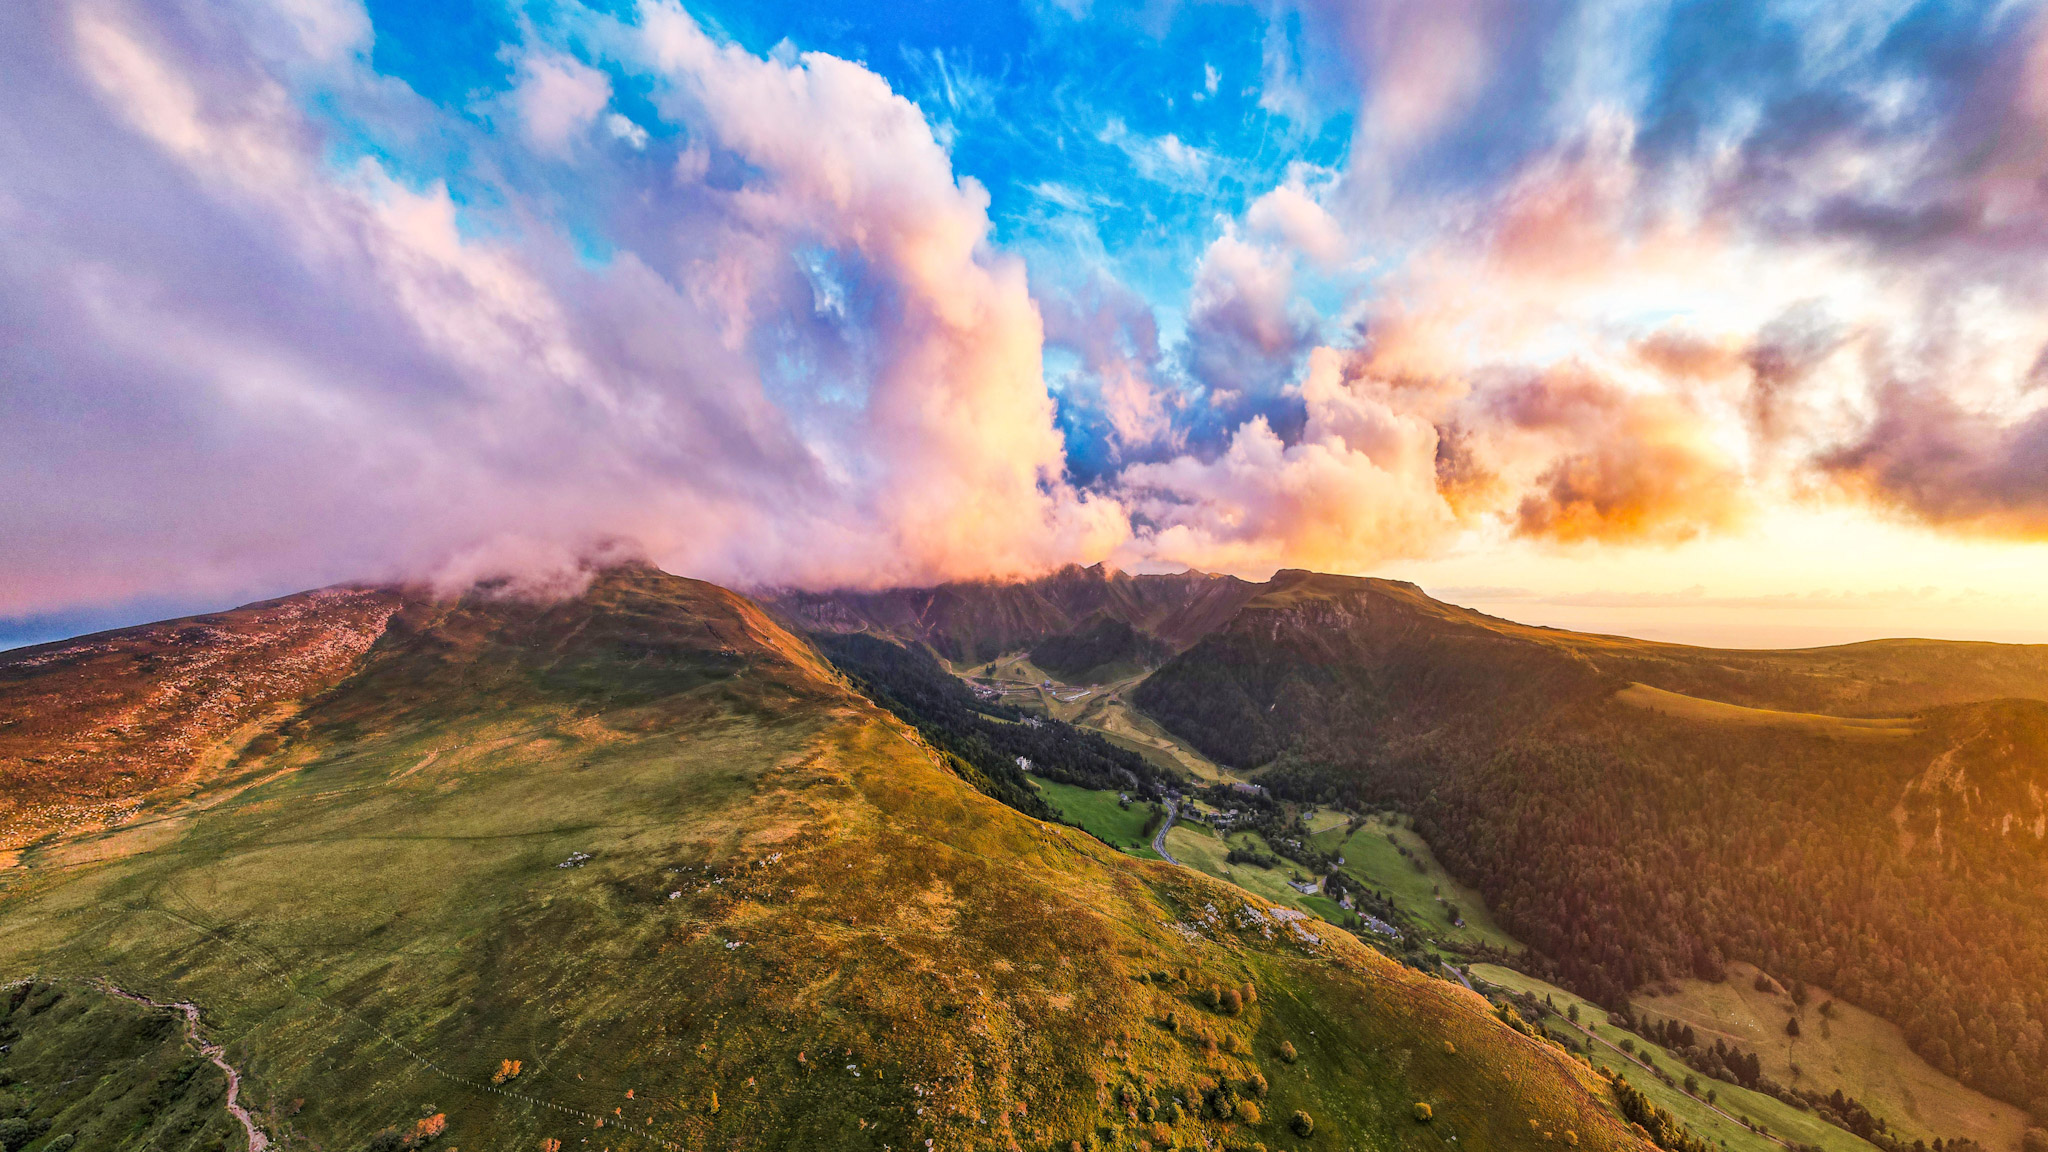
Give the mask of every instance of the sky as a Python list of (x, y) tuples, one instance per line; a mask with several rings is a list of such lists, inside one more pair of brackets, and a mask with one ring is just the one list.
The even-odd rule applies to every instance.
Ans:
[(746, 588), (870, 586), (1033, 575), (1069, 563), (1266, 576), (1284, 566), (1412, 579), (1442, 597), (1522, 620), (1700, 643), (1788, 647), (1896, 635), (2048, 642), (2048, 12), (2041, 3), (1176, 0), (542, 2), (506, 0), (41, 0), (0, 6), (0, 627), (0, 647), (352, 579), (553, 584), (585, 557), (635, 551), (675, 571)]

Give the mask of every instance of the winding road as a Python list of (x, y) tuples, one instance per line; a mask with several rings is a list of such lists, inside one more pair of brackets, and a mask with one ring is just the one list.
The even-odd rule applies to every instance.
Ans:
[(1168, 862), (1177, 865), (1181, 863), (1169, 853), (1165, 846), (1165, 837), (1172, 827), (1177, 814), (1177, 805), (1172, 799), (1163, 800), (1165, 811), (1165, 819), (1155, 835), (1152, 844), (1152, 849)]

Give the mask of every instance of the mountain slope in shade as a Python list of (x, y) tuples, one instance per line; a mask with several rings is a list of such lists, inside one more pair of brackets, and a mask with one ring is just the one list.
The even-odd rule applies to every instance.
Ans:
[(1130, 575), (1099, 564), (1088, 568), (1069, 566), (1044, 577), (1019, 583), (963, 582), (924, 588), (824, 592), (782, 591), (769, 594), (766, 603), (804, 631), (869, 631), (901, 641), (926, 643), (946, 659), (975, 664), (1091, 625), (1099, 618), (1127, 624), (1179, 650), (1228, 621), (1261, 587), (1234, 577), (1190, 571), (1171, 575)]
[(1729, 652), (1531, 628), (1440, 603), (1398, 582), (1283, 573), (1229, 623), (1154, 673), (1134, 694), (1141, 708), (1211, 756), (1294, 795), (1414, 811), (1441, 862), (1484, 893), (1510, 931), (1555, 958), (1574, 983), (1610, 1002), (1641, 986), (1684, 974), (1713, 975), (1731, 958), (1827, 987), (1895, 1021), (1934, 1066), (2016, 1105), (2048, 1112), (2048, 888), (2048, 648), (1903, 640), (1791, 652)]
[[(1410, 971), (1190, 871), (1121, 857), (1079, 831), (1031, 820), (970, 790), (895, 720), (848, 690), (810, 648), (738, 595), (640, 567), (604, 572), (581, 598), (544, 605), (485, 597), (403, 604), (350, 676), (308, 700), (274, 747), (252, 748), (234, 768), (254, 781), (208, 808), (145, 813), (122, 829), (41, 842), (0, 879), (0, 972), (71, 983), (98, 978), (160, 1002), (191, 1001), (241, 1076), (242, 1098), (282, 1147), (350, 1148), (441, 1114), (444, 1145), (468, 1148), (793, 1148), (1346, 1147), (1639, 1149), (1601, 1082), (1561, 1052), (1510, 1030), (1463, 988)], [(1214, 985), (1256, 990), (1235, 1014), (1208, 1006)], [(1312, 1141), (1290, 1134), (1297, 1109), (1315, 1118)]]

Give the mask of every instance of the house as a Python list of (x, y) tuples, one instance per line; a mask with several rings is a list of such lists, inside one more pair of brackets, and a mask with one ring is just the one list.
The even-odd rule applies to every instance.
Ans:
[(1312, 880), (1306, 881), (1290, 882), (1289, 886), (1305, 895), (1317, 895), (1321, 890), (1320, 882)]
[(1021, 770), (1027, 772), (1031, 771), (1033, 767), (1033, 763), (1027, 757), (1019, 756), (1015, 758), (1017, 767)]

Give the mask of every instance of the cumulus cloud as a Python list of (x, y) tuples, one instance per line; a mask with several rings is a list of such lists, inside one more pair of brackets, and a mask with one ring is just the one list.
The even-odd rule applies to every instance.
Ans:
[[(1115, 546), (1128, 531), (1119, 508), (1071, 489), (1040, 368), (1041, 323), (1018, 263), (989, 249), (986, 192), (956, 174), (920, 113), (870, 71), (825, 55), (767, 60), (715, 41), (677, 6), (652, 3), (607, 33), (615, 68), (636, 70), (701, 179), (589, 161), (582, 174), (600, 202), (618, 203), (600, 261), (552, 222), (545, 189), (521, 185), (514, 140), (488, 138), (371, 73), (360, 55), (277, 57), (277, 46), (223, 38), (208, 6), (79, 1), (0, 13), (10, 83), (0, 95), (0, 315), (15, 334), (0, 351), (0, 475), (14, 494), (0, 514), (10, 560), (0, 574), (0, 613), (179, 589), (214, 594), (369, 575), (416, 575), (630, 538), (665, 565), (728, 580), (874, 583), (1022, 572)], [(502, 209), (394, 173), (370, 152), (354, 160), (294, 93), (313, 81), (380, 130), (447, 133), (495, 163)], [(609, 83), (539, 48), (525, 50), (514, 98), (528, 144), (551, 149), (592, 124)], [(859, 330), (818, 312), (795, 252), (841, 270)]]
[[(374, 70), (370, 21), (354, 0), (53, 0), (0, 13), (0, 485), (0, 614), (148, 594), (268, 589), (349, 577), (546, 568), (622, 537), (668, 566), (738, 582), (871, 584), (1027, 573), (1068, 560), (1363, 569), (1477, 536), (1558, 551), (1667, 544), (1739, 528), (1774, 503), (1835, 501), (1960, 532), (2048, 537), (2048, 16), (2030, 6), (1849, 12), (1823, 26), (1739, 7), (1263, 2), (1264, 105), (1303, 129), (1351, 114), (1348, 155), (1261, 169), (1200, 126), (1158, 135), (1142, 108), (1090, 114), (1092, 148), (1118, 175), (1048, 161), (1009, 189), (1075, 216), (1126, 208), (1173, 256), (1120, 270), (1093, 218), (1083, 259), (1034, 291), (1021, 262), (995, 245), (990, 192), (953, 166), (951, 134), (866, 66), (785, 43), (764, 58), (721, 39), (671, 0), (612, 16), (581, 9), (501, 50), (510, 80), (449, 109)], [(988, 120), (997, 91), (959, 56), (905, 56), (928, 108)], [(1153, 218), (1147, 196), (1200, 204), (1201, 219)]]
[(1190, 377), (1205, 389), (1220, 417), (1242, 419), (1256, 413), (1271, 422), (1277, 414), (1273, 406), (1296, 377), (1303, 357), (1313, 344), (1318, 326), (1316, 314), (1296, 295), (1294, 261), (1285, 250), (1243, 239), (1233, 228), (1209, 244), (1196, 271), (1189, 304), (1185, 358)]
[(536, 146), (549, 151), (562, 151), (573, 137), (588, 129), (611, 102), (611, 79), (603, 72), (589, 66), (567, 54), (542, 50), (527, 50), (518, 57), (519, 81), (511, 96), (525, 130)]
[(1397, 410), (1358, 382), (1344, 354), (1326, 348), (1314, 351), (1302, 389), (1307, 418), (1298, 441), (1285, 443), (1261, 415), (1238, 427), (1224, 452), (1208, 462), (1193, 456), (1131, 466), (1122, 474), (1121, 489), (1142, 529), (1132, 555), (1214, 569), (1260, 571), (1291, 564), (1339, 570), (1365, 570), (1392, 558), (1417, 555), (1443, 539), (1455, 526), (1455, 517), (1434, 483), (1438, 433), (1427, 421)]

